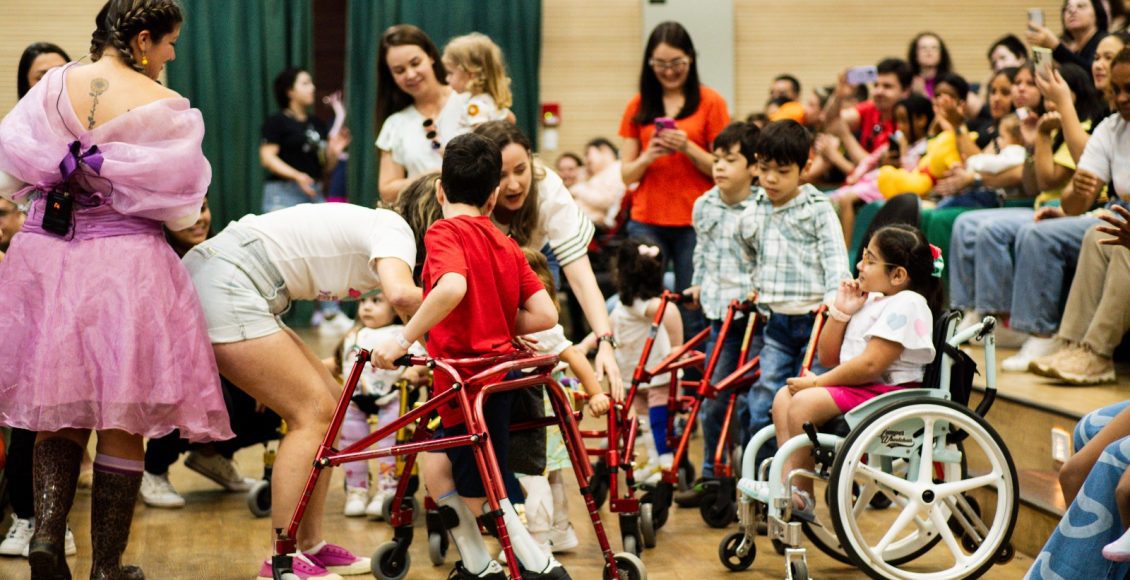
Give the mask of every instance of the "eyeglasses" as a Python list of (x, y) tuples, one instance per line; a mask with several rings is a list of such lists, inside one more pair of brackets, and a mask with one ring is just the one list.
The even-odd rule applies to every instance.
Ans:
[(663, 71), (670, 70), (675, 72), (679, 72), (685, 69), (690, 64), (690, 59), (685, 57), (667, 61), (663, 61), (654, 59), (650, 59), (647, 64), (657, 71)]
[(864, 249), (862, 259), (863, 264), (867, 266), (878, 265), (892, 267), (897, 267), (897, 265), (881, 261), (872, 253), (868, 249)]
[(438, 138), (438, 133), (436, 129), (436, 124), (434, 120), (430, 118), (428, 118), (423, 121), (423, 129), (424, 127), (426, 137), (431, 141), (431, 147), (435, 150), (439, 150), (442, 146)]

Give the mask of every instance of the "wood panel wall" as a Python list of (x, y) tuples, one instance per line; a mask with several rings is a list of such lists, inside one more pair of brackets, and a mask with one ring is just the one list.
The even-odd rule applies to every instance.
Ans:
[[(846, 66), (874, 63), (886, 56), (904, 56), (910, 39), (920, 30), (933, 30), (945, 39), (958, 70), (974, 81), (983, 81), (989, 72), (985, 53), (990, 42), (1007, 32), (1022, 33), (1027, 7), (1044, 7), (1049, 22), (1057, 22), (1059, 2), (1052, 0), (919, 0), (884, 5), (862, 0), (735, 0), (735, 22), (719, 22), (719, 26), (735, 26), (736, 49), (735, 69), (736, 101), (730, 111), (740, 117), (763, 107), (769, 81), (780, 72), (793, 72), (806, 89), (833, 82), (837, 71)], [(642, 52), (641, 0), (543, 0), (542, 101), (561, 103), (563, 120), (558, 150), (544, 152), (551, 161), (560, 151), (577, 150), (589, 139), (596, 136), (615, 138), (623, 108), (636, 89)], [(0, 113), (10, 110), (16, 99), (15, 77), (19, 57), (25, 45), (42, 40), (54, 41), (76, 57), (86, 53), (94, 16), (104, 0), (0, 0)]]

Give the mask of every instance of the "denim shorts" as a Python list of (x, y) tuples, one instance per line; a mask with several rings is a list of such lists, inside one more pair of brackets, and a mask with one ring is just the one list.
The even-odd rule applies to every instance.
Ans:
[[(305, 193), (298, 184), (292, 181), (276, 180), (265, 180), (263, 188), (262, 213), (267, 213), (305, 203), (321, 203), (326, 200), (320, 192), (312, 198)], [(317, 182), (314, 187), (318, 187)]]
[(190, 250), (183, 259), (195, 286), (205, 314), (210, 339), (213, 344), (238, 342), (263, 337), (281, 331), (284, 327), (279, 317), (289, 309), (290, 298), (281, 274), (270, 261), (262, 241), (248, 229), (233, 223), (219, 234)]

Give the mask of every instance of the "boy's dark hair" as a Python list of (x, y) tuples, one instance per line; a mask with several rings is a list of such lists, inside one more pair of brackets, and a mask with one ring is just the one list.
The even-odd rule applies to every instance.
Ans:
[(304, 69), (296, 67), (290, 67), (279, 73), (275, 78), (273, 86), (273, 90), (276, 103), (280, 109), (287, 109), (290, 105), (290, 98), (288, 94), (294, 87), (298, 77), (302, 72), (308, 72)]
[(785, 119), (768, 123), (760, 132), (756, 140), (754, 150), (757, 161), (769, 161), (782, 165), (792, 164), (803, 170), (809, 159), (813, 143), (813, 136), (804, 126), (792, 119)]
[(959, 74), (950, 72), (943, 75), (937, 78), (937, 83), (943, 83), (948, 85), (954, 89), (960, 99), (964, 100), (968, 98), (970, 87), (969, 83)]
[[(663, 289), (663, 270), (664, 256), (661, 246), (650, 238), (632, 236), (623, 241), (617, 253), (616, 272), (616, 287), (623, 305), (628, 308), (638, 299), (646, 300), (660, 295)], [(640, 251), (641, 247), (649, 250), (654, 247), (659, 249), (658, 255), (653, 257)]]
[(752, 165), (755, 161), (755, 148), (760, 131), (756, 125), (739, 121), (732, 123), (723, 129), (715, 138), (713, 142), (713, 149), (728, 152), (735, 144), (739, 145), (740, 154), (745, 158), (748, 164)]
[(611, 141), (603, 137), (598, 137), (589, 141), (585, 146), (585, 150), (592, 147), (598, 148), (603, 148), (605, 147), (611, 150), (615, 155), (618, 160), (619, 158), (619, 150)]
[(895, 58), (886, 58), (879, 62), (876, 67), (878, 75), (891, 74), (896, 75), (901, 88), (905, 90), (910, 88), (913, 82), (913, 72), (910, 66), (906, 61)]
[(480, 135), (470, 133), (454, 137), (446, 146), (442, 164), (440, 180), (447, 199), (452, 203), (460, 203), (481, 207), (486, 204), (499, 184), (502, 164), (500, 150), (494, 142)]
[(1018, 59), (1029, 60), (1027, 47), (1018, 37), (1012, 34), (1009, 34), (1002, 37), (993, 43), (986, 54), (987, 58), (991, 61), (993, 52), (1000, 46), (1003, 46)]
[(876, 245), (880, 254), (879, 258), (885, 263), (888, 272), (895, 267), (900, 266), (906, 269), (910, 280), (908, 289), (920, 294), (925, 298), (930, 309), (935, 318), (942, 313), (943, 293), (941, 278), (933, 275), (934, 263), (931, 246), (921, 231), (916, 227), (905, 224), (895, 224), (881, 228), (874, 233), (871, 239)]
[(28, 79), (28, 73), (30, 72), (31, 66), (37, 57), (44, 54), (58, 54), (68, 63), (71, 59), (63, 49), (54, 44), (46, 42), (36, 42), (25, 48), (19, 61), (17, 73), (17, 94), (18, 98), (23, 98), (31, 88)]
[(902, 108), (906, 110), (907, 116), (910, 126), (911, 134), (905, 136), (909, 143), (914, 143), (926, 136), (917, 134), (915, 128), (914, 119), (922, 117), (926, 117), (927, 121), (926, 125), (927, 129), (932, 124), (935, 115), (932, 102), (924, 96), (916, 93), (912, 93), (896, 103), (895, 110)]
[(792, 87), (794, 92), (800, 97), (801, 95), (801, 86), (799, 80), (794, 76), (790, 74), (781, 74), (774, 78), (774, 82), (779, 81), (785, 81), (789, 83)]

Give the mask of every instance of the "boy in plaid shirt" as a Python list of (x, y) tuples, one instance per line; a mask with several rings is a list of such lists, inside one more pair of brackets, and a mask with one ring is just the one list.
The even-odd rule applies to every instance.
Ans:
[[(716, 185), (696, 200), (693, 211), (693, 223), (698, 241), (693, 254), (694, 273), (691, 287), (684, 292), (690, 300), (688, 306), (701, 308), (711, 330), (707, 345), (708, 357), (715, 347), (722, 349), (711, 380), (715, 384), (736, 370), (748, 316), (735, 317), (723, 343), (718, 345), (718, 336), (730, 301), (744, 299), (753, 288), (750, 265), (736, 236), (740, 218), (744, 210), (751, 205), (757, 171), (754, 162), (754, 148), (759, 128), (751, 124), (735, 121), (718, 134), (713, 143), (713, 177)], [(714, 399), (705, 399), (702, 409), (704, 455), (701, 481), (688, 490), (675, 495), (680, 506), (691, 507), (698, 505), (705, 490), (703, 483), (713, 478), (713, 459), (729, 399), (727, 395)], [(748, 420), (745, 397), (737, 401), (734, 429), (744, 446), (746, 439), (744, 432)], [(751, 357), (760, 350), (761, 336), (759, 331), (751, 340)]]
[(815, 320), (815, 312), (822, 302), (833, 300), (842, 279), (850, 277), (846, 247), (835, 211), (825, 195), (810, 184), (799, 185), (801, 176), (811, 164), (812, 135), (793, 119), (769, 123), (761, 132), (755, 147), (760, 187), (740, 218), (737, 239), (748, 257), (753, 289), (758, 291), (758, 307), (770, 315), (764, 331), (764, 342), (760, 355), (760, 379), (749, 392), (749, 436), (771, 423), (769, 415), (776, 392), (785, 384), (787, 378), (798, 376)]

